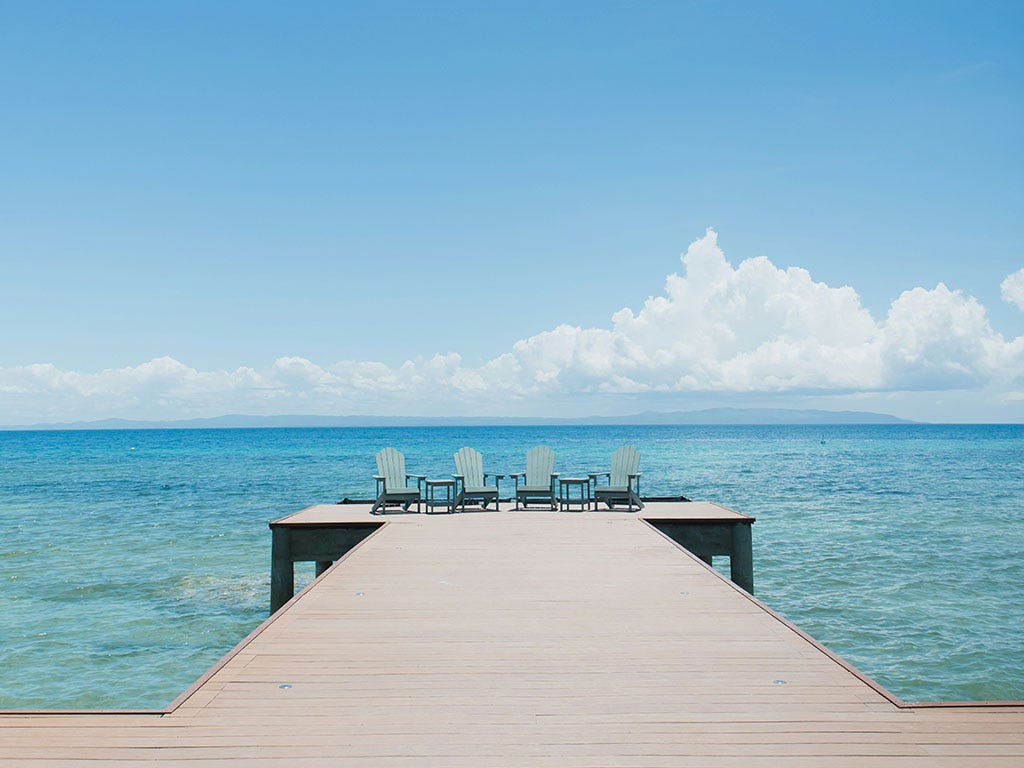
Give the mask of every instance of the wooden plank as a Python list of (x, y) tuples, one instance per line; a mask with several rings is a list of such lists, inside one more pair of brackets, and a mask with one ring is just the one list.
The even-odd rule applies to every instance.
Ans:
[[(697, 501), (687, 502), (676, 501), (672, 502), (649, 502), (639, 516), (647, 520), (719, 521), (743, 520), (753, 522), (755, 518), (732, 510), (710, 501)], [(273, 521), (271, 525), (299, 525), (329, 523), (380, 523), (380, 518), (369, 515), (371, 504), (360, 504), (322, 504), (312, 506)], [(421, 518), (411, 517), (397, 517), (389, 520), (395, 522), (420, 522)], [(621, 513), (603, 511), (598, 514), (607, 517)], [(545, 510), (533, 510), (538, 514), (546, 514)]]
[(462, 447), (453, 456), (457, 474), (463, 476), (465, 487), (481, 487), (485, 485), (483, 472), (482, 455), (472, 447)]
[(388, 447), (377, 453), (376, 459), (378, 474), (384, 478), (385, 487), (386, 491), (397, 491), (406, 488), (406, 475), (404, 455), (393, 447)]
[[(518, 512), (443, 516), (397, 515), (324, 574), (215, 668), (173, 711), (159, 718), (133, 715), (0, 715), (0, 766), (160, 765), (173, 766), (477, 766), (497, 762), (510, 766), (888, 766), (1018, 766), (1024, 757), (1024, 704), (996, 707), (902, 708), (814, 642), (643, 523), (648, 514), (711, 516), (736, 522), (737, 514), (714, 505), (650, 504), (643, 514)], [(287, 518), (297, 526), (370, 520), (368, 508), (326, 504)]]

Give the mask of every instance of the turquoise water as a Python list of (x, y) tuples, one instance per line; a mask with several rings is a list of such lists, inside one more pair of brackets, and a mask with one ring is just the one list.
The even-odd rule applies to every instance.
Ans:
[(600, 469), (617, 446), (628, 441), (642, 450), (643, 492), (713, 500), (754, 516), (755, 579), (758, 597), (897, 694), (908, 700), (1024, 699), (1024, 427), (1020, 426), (887, 426), (631, 427), (526, 427), (0, 432), (0, 708), (94, 708), (163, 707), (267, 615), (270, 540), (266, 522), (310, 504), (372, 496), (373, 454), (387, 444), (405, 451), (410, 470), (441, 477), (450, 474), (453, 450), (469, 444), (483, 451), (488, 470), (517, 471), (526, 448), (541, 442), (557, 450), (559, 471), (569, 474)]

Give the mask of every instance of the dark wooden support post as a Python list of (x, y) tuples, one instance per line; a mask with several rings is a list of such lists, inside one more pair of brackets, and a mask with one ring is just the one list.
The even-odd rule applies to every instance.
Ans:
[(736, 524), (731, 527), (732, 549), (730, 561), (731, 580), (750, 594), (754, 594), (754, 589), (751, 524)]
[(273, 527), (272, 532), (271, 594), (270, 601), (270, 609), (271, 615), (278, 610), (294, 596), (294, 563), (291, 552), (291, 531), (285, 527)]
[(670, 519), (647, 519), (646, 521), (708, 565), (713, 565), (714, 556), (728, 556), (730, 560), (730, 577), (733, 582), (753, 595), (753, 566), (751, 525), (755, 518), (737, 515), (737, 519), (716, 520)]
[(294, 596), (295, 587), (294, 562), (315, 562), (315, 576), (321, 575), (360, 542), (380, 527), (382, 523), (289, 523), (286, 517), (284, 520), (271, 522), (272, 540), (271, 591), (270, 608), (272, 614), (278, 610)]

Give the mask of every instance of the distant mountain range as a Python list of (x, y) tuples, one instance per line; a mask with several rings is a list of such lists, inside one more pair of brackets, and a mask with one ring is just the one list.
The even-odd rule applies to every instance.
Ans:
[(759, 425), (896, 424), (913, 422), (886, 414), (857, 411), (739, 408), (712, 408), (692, 411), (659, 412), (651, 411), (623, 416), (595, 416), (575, 418), (507, 417), (414, 417), (292, 415), (265, 416), (247, 415), (229, 415), (207, 418), (156, 421), (115, 419), (0, 427), (7, 430), (191, 429), (238, 428), (462, 426), (591, 425)]

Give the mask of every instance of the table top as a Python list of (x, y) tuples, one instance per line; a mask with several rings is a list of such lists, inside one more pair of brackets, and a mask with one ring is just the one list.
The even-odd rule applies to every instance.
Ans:
[(428, 479), (424, 481), (428, 485), (437, 486), (454, 485), (456, 481), (452, 479), (442, 480), (441, 479), (435, 480)]
[(573, 478), (559, 478), (559, 482), (562, 484), (581, 484), (589, 482), (590, 478), (586, 477), (577, 477)]

